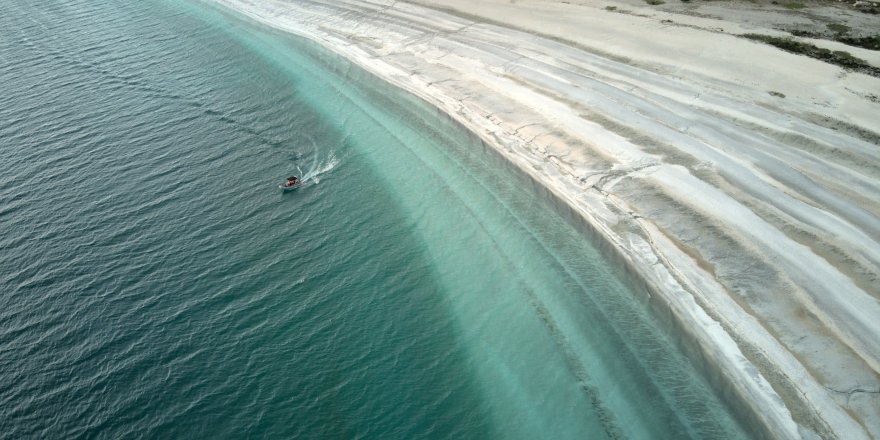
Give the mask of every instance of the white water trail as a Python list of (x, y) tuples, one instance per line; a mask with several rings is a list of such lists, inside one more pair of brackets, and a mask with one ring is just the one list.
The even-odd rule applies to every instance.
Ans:
[(303, 177), (302, 178), (304, 185), (318, 184), (322, 175), (332, 170), (339, 164), (339, 160), (334, 152), (330, 152), (328, 156), (325, 160), (318, 162), (320, 161), (316, 157), (308, 171), (304, 173), (297, 165), (297, 167)]

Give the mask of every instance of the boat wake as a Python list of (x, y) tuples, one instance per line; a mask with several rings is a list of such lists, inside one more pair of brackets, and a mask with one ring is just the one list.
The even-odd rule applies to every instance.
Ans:
[(314, 185), (320, 183), (322, 176), (335, 168), (340, 162), (335, 153), (331, 152), (326, 158), (322, 159), (316, 157), (304, 172), (298, 165), (297, 167), (304, 187)]

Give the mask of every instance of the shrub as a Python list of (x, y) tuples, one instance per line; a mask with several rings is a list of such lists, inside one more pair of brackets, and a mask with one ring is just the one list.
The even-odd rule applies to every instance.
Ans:
[(873, 67), (864, 60), (856, 57), (845, 51), (833, 51), (810, 44), (800, 42), (790, 38), (784, 38), (760, 34), (744, 34), (743, 37), (762, 42), (772, 45), (786, 51), (804, 55), (846, 68), (880, 77), (880, 68)]

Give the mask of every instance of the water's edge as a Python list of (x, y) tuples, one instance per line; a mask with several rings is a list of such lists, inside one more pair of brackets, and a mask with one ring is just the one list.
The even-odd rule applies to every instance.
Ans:
[[(703, 323), (688, 322), (694, 314), (717, 325), (694, 301), (691, 290), (662, 263), (659, 268), (634, 249), (641, 244), (649, 244), (646, 234), (637, 233), (624, 237), (614, 230), (628, 229), (634, 232), (643, 229), (636, 221), (624, 215), (617, 215), (618, 226), (605, 224), (600, 215), (591, 212), (588, 205), (541, 182), (541, 177), (515, 161), (516, 152), (505, 146), (504, 140), (468, 122), (468, 115), (444, 109), (443, 102), (390, 75), (384, 76), (331, 44), (306, 32), (298, 33), (291, 29), (280, 30), (227, 5), (212, 1), (198, 0), (206, 5), (246, 21), (251, 25), (286, 34), (303, 42), (309, 56), (357, 87), (379, 83), (394, 91), (396, 99), (403, 100), (443, 122), (466, 131), (474, 144), (479, 146), (534, 193), (541, 195), (557, 213), (582, 234), (610, 264), (618, 277), (647, 307), (682, 352), (718, 394), (725, 397), (724, 402), (742, 425), (758, 438), (788, 437), (790, 426), (780, 426), (778, 418), (791, 418), (788, 414), (769, 414), (766, 406), (756, 403), (750, 381), (758, 381), (764, 392), (774, 392), (758, 373), (753, 377), (739, 377), (743, 367), (727, 364), (730, 347), (719, 348), (718, 343), (696, 329)], [(697, 310), (685, 310), (690, 304)], [(769, 400), (779, 399), (775, 394)], [(730, 338), (726, 331), (722, 336)]]

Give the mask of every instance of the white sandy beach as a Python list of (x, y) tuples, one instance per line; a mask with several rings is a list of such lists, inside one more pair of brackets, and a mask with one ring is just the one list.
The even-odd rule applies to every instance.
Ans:
[[(583, 217), (612, 256), (648, 285), (653, 307), (681, 335), (682, 345), (733, 404), (743, 411), (757, 431), (776, 438), (880, 438), (880, 91), (880, 79), (736, 36), (747, 33), (783, 34), (751, 19), (731, 20), (735, 7), (716, 14), (667, 12), (634, 3), (523, 0), (420, 0), (416, 2), (343, 0), (216, 0), (267, 25), (307, 37), (447, 112)], [(880, 67), (877, 52), (820, 41), (820, 46), (846, 50)]]

